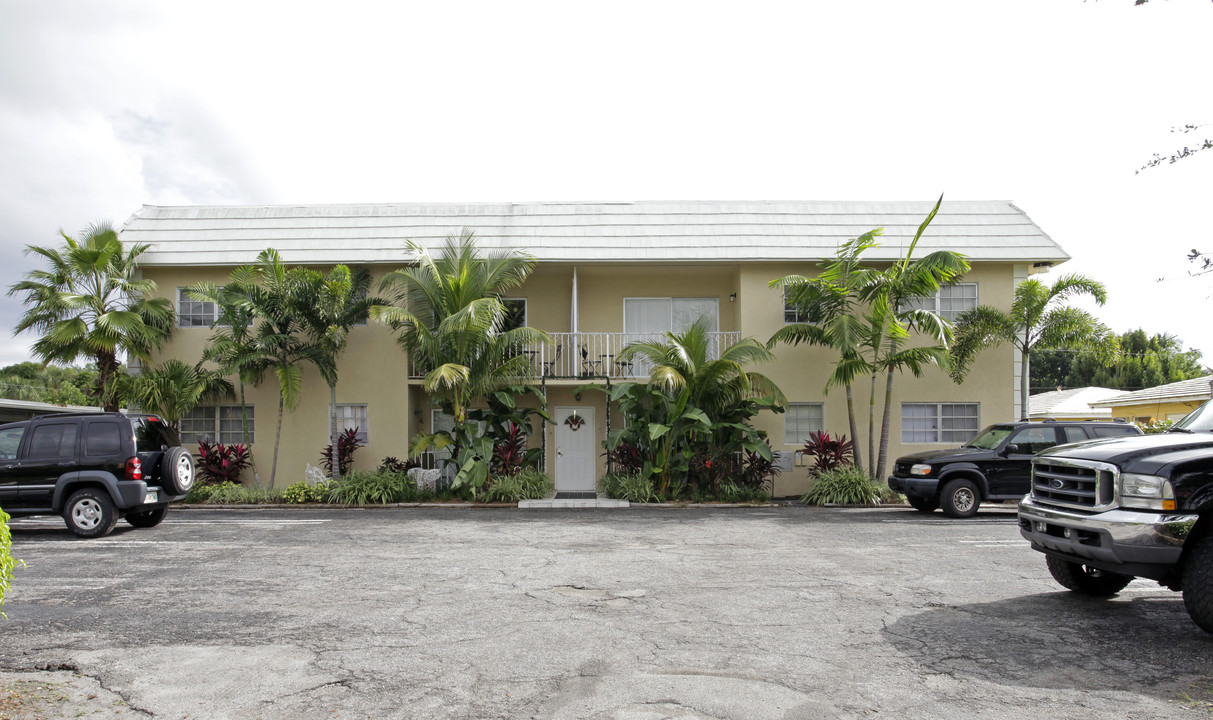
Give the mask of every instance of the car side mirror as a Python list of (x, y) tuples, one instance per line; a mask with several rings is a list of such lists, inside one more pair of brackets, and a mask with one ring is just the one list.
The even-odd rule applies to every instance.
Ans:
[(1023, 451), (1019, 444), (1013, 443), (1008, 443), (1004, 448), (1001, 454), (1005, 456), (1005, 455), (1022, 453)]

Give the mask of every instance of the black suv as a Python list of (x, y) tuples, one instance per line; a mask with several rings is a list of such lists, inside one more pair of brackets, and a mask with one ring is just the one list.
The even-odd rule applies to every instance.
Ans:
[(931, 512), (938, 507), (951, 517), (962, 518), (975, 515), (981, 502), (1019, 500), (1030, 491), (1031, 459), (1034, 454), (1058, 445), (1103, 438), (1143, 435), (1138, 426), (1118, 421), (1055, 421), (1048, 420), (1004, 423), (989, 426), (960, 448), (923, 452), (898, 458), (888, 482), (890, 488), (905, 495), (910, 505), (922, 512)]
[(69, 530), (81, 537), (96, 538), (111, 532), (120, 516), (136, 527), (152, 527), (162, 522), (170, 501), (185, 497), (194, 482), (193, 456), (181, 446), (177, 432), (155, 416), (111, 413), (44, 415), (25, 421), (0, 425), (0, 507), (12, 517), (53, 514), (62, 515)]

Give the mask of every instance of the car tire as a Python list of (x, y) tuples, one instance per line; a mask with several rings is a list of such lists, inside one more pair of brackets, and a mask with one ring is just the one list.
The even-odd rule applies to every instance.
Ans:
[(165, 451), (161, 462), (161, 484), (175, 495), (183, 495), (189, 492), (194, 483), (194, 463), (191, 455), (184, 447), (176, 446)]
[(1213, 633), (1213, 534), (1207, 534), (1197, 540), (1196, 544), (1189, 550), (1184, 561), (1182, 580), (1184, 604), (1192, 620), (1206, 632)]
[(976, 514), (980, 503), (980, 495), (977, 485), (972, 481), (964, 478), (951, 481), (943, 489), (940, 496), (940, 506), (945, 514), (954, 518), (968, 518)]
[(925, 513), (930, 513), (937, 509), (939, 505), (937, 499), (933, 498), (918, 497), (912, 496), (907, 496), (907, 502), (917, 511)]
[(84, 488), (72, 494), (64, 507), (63, 516), (68, 529), (80, 538), (98, 538), (109, 534), (116, 526), (117, 516), (113, 503), (105, 490), (97, 488)]
[(125, 520), (131, 525), (137, 528), (148, 528), (156, 526), (163, 520), (167, 513), (168, 505), (160, 505), (150, 510), (138, 512), (130, 512), (125, 516)]
[(1047, 556), (1046, 560), (1048, 569), (1055, 580), (1064, 587), (1078, 593), (1094, 597), (1108, 597), (1116, 594), (1131, 582), (1132, 577), (1091, 567), (1052, 556)]

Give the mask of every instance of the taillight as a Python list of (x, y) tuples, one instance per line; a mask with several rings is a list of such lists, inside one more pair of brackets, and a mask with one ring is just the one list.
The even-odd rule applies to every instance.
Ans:
[(126, 472), (126, 476), (128, 480), (143, 480), (142, 462), (137, 456), (128, 459), (125, 466)]

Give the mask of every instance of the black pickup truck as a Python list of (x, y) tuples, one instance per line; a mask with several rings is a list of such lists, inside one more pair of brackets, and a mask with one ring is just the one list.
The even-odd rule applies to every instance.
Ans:
[(1151, 579), (1182, 594), (1187, 611), (1200, 628), (1213, 634), (1213, 401), (1198, 408), (1164, 434), (1096, 441), (1046, 450), (1033, 458), (1031, 493), (1019, 503), (1019, 530), (1035, 549), (1044, 553), (1050, 573), (1063, 587), (1089, 596), (1112, 596), (1122, 589), (1135, 577)]

